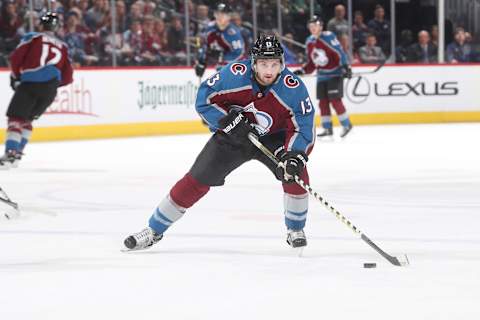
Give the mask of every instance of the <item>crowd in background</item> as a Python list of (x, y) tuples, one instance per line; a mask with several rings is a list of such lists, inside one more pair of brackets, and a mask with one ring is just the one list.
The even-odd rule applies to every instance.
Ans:
[[(75, 65), (90, 66), (94, 65), (105, 66), (112, 65), (113, 54), (118, 65), (186, 65), (187, 55), (185, 36), (185, 20), (183, 16), (185, 1), (175, 0), (115, 0), (115, 8), (110, 8), (110, 0), (63, 0), (49, 2), (51, 10), (59, 13), (62, 20), (62, 26), (57, 35), (68, 44), (71, 57)], [(353, 44), (352, 53), (349, 57), (352, 63), (378, 63), (390, 57), (391, 26), (384, 9), (381, 5), (376, 5), (374, 12), (355, 11), (352, 28)], [(30, 31), (29, 22), (32, 17), (34, 22), (47, 10), (47, 0), (33, 0), (33, 10), (29, 10), (28, 0), (1, 0), (0, 25), (0, 66), (8, 66), (8, 54), (15, 48), (24, 34)], [(294, 42), (304, 43), (307, 33), (306, 25), (310, 16), (309, 1), (282, 1), (283, 33), (287, 64), (296, 64), (305, 62), (304, 49)], [(396, 63), (433, 63), (437, 62), (438, 28), (435, 24), (427, 30), (422, 30), (415, 34), (409, 29), (402, 30), (395, 49)], [(203, 30), (212, 18), (213, 9), (218, 1), (190, 1), (187, 8), (190, 16), (189, 41), (193, 63), (196, 51), (200, 45)], [(453, 40), (446, 44), (445, 60), (450, 63), (480, 61), (478, 49), (472, 42), (472, 34), (460, 27), (445, 30), (453, 34)], [(329, 13), (316, 2), (315, 11), (321, 11), (325, 22), (324, 29), (334, 32), (345, 50), (349, 52), (348, 22), (346, 18), (346, 7), (337, 3)], [(251, 0), (224, 1), (233, 8), (232, 22), (239, 26), (247, 44), (251, 44), (253, 40), (251, 25), (252, 13)], [(277, 22), (272, 1), (258, 0), (259, 28), (271, 32), (276, 32)], [(111, 9), (115, 10), (116, 20), (112, 21)], [(116, 33), (112, 35), (112, 23), (115, 23)]]

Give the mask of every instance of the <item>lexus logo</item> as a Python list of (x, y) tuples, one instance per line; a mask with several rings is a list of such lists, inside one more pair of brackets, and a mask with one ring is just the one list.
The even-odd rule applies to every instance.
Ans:
[(396, 97), (415, 96), (419, 97), (442, 96), (455, 96), (459, 94), (459, 89), (458, 82), (454, 81), (438, 82), (431, 82), (421, 81), (412, 83), (410, 82), (385, 82), (381, 83), (377, 82), (370, 83), (370, 81), (363, 77), (357, 77), (359, 78), (349, 79), (346, 84), (346, 93), (347, 99), (353, 103), (358, 104), (364, 103), (369, 97), (374, 96), (378, 98), (391, 97)]
[(362, 77), (354, 78), (348, 80), (346, 86), (346, 93), (347, 99), (356, 104), (360, 104), (366, 101), (370, 95), (371, 87), (370, 82), (366, 78)]

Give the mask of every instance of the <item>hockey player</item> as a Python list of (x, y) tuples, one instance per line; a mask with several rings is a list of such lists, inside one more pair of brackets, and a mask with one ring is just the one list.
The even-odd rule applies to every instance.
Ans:
[(68, 55), (68, 48), (64, 43), (54, 36), (54, 32), (58, 28), (60, 20), (56, 13), (48, 12), (40, 18), (40, 26), (42, 32), (33, 32), (25, 35), (10, 57), (11, 67), (11, 87), (15, 92), (8, 107), (7, 114), (8, 119), (5, 148), (5, 153), (0, 159), (0, 168), (16, 167), (30, 138), (32, 131), (32, 121), (39, 118), (54, 100), (59, 86), (67, 85), (73, 81), (72, 76), (73, 72)]
[(214, 12), (215, 21), (213, 21), (209, 24), (204, 33), (203, 45), (198, 52), (198, 60), (195, 66), (195, 72), (198, 77), (202, 77), (209, 61), (213, 60), (216, 64), (218, 68), (223, 66), (231, 62), (239, 60), (245, 56), (245, 45), (241, 31), (235, 24), (231, 22), (231, 13), (230, 8), (221, 2), (216, 8)]
[[(235, 62), (228, 65), (202, 83), (197, 94), (196, 110), (207, 123), (213, 134), (199, 155), (188, 173), (176, 183), (154, 211), (147, 228), (125, 239), (124, 244), (128, 249), (135, 250), (148, 248), (160, 240), (167, 229), (208, 192), (211, 187), (224, 185), (226, 176), (245, 162), (255, 159), (263, 163), (282, 183), (284, 194), (284, 216), (287, 229), (287, 243), (294, 248), (305, 247), (307, 243), (304, 231), (308, 208), (308, 193), (294, 182), (294, 175), (298, 175), (308, 183), (308, 174), (305, 166), (314, 144), (315, 131), (314, 120), (315, 111), (304, 83), (285, 67), (282, 48), (279, 41), (273, 36), (261, 36), (256, 41), (251, 51), (251, 59)], [(264, 145), (272, 151), (280, 160), (278, 167), (254, 146), (246, 136), (250, 133), (254, 133)]]
[(341, 46), (335, 34), (329, 31), (323, 31), (323, 21), (317, 16), (313, 16), (308, 25), (311, 35), (306, 39), (307, 62), (301, 69), (293, 71), (297, 75), (301, 75), (310, 73), (317, 69), (317, 99), (319, 99), (319, 107), (321, 115), (321, 120), (324, 131), (318, 134), (318, 137), (333, 137), (333, 131), (330, 104), (331, 103), (336, 112), (340, 122), (343, 127), (343, 131), (340, 136), (343, 138), (351, 131), (352, 125), (342, 100), (343, 94), (343, 77), (351, 78), (352, 72), (348, 62), (348, 58)]

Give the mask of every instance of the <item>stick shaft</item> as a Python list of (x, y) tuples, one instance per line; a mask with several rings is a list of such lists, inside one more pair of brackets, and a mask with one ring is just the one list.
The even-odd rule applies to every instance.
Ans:
[[(349, 227), (349, 229), (359, 236), (366, 243), (392, 264), (398, 266), (404, 265), (395, 257), (390, 255), (383, 250), (377, 245), (354, 225), (349, 219), (344, 216), (324, 199), (306, 183), (295, 174), (295, 181), (305, 190), (313, 197), (321, 203), (331, 212), (336, 216), (336, 218)], [(249, 140), (263, 153), (277, 165), (279, 164), (279, 161), (272, 152), (261, 143), (256, 136), (249, 132), (248, 136)]]

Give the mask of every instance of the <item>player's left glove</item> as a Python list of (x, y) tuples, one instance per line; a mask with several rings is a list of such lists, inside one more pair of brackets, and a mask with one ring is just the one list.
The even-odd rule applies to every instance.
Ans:
[(294, 177), (295, 175), (300, 176), (305, 168), (308, 158), (306, 154), (302, 152), (290, 151), (283, 153), (280, 158), (275, 173), (277, 178), (283, 182), (287, 183), (291, 183), (295, 181)]
[(240, 112), (235, 110), (231, 110), (227, 115), (219, 120), (219, 127), (224, 134), (224, 136), (228, 137), (228, 142), (233, 145), (239, 146), (240, 145), (244, 145), (250, 143), (248, 139), (248, 134), (252, 133), (256, 134), (256, 131), (250, 123), (248, 119), (244, 114)]
[(348, 65), (344, 65), (343, 67), (342, 65), (343, 71), (343, 76), (348, 79), (351, 79), (353, 75), (351, 67)]
[(17, 91), (16, 90), (20, 84), (21, 82), (20, 80), (16, 78), (12, 75), (10, 77), (10, 85), (13, 91)]
[(195, 66), (195, 72), (197, 76), (201, 78), (205, 72), (206, 67), (205, 63), (197, 62), (197, 64)]

